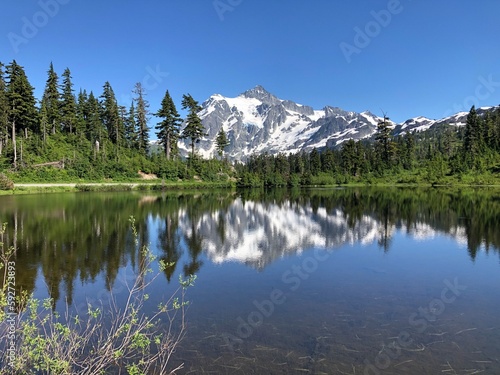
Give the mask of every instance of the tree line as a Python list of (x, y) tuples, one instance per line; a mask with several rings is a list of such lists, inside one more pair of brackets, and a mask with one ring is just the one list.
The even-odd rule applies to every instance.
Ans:
[[(223, 157), (229, 141), (222, 127), (213, 141), (219, 157), (206, 160), (197, 155), (196, 144), (207, 134), (199, 115), (202, 106), (189, 94), (183, 95), (181, 105), (187, 112), (186, 118), (182, 119), (170, 94), (166, 91), (158, 111), (151, 114), (144, 87), (136, 82), (133, 91), (134, 96), (128, 108), (119, 104), (110, 83), (105, 81), (100, 96), (81, 88), (75, 95), (70, 69), (66, 67), (60, 78), (51, 62), (47, 74), (47, 78), (42, 98), (38, 100), (22, 66), (14, 60), (7, 65), (0, 64), (0, 170), (8, 171), (19, 180), (91, 180), (136, 178), (138, 170), (171, 180), (199, 178), (212, 181), (237, 179), (240, 186), (289, 186), (359, 182), (445, 183), (449, 182), (488, 183), (496, 179), (500, 168), (500, 113), (498, 108), (479, 115), (473, 105), (468, 115), (465, 126), (440, 125), (423, 132), (406, 132), (396, 136), (386, 115), (379, 123), (374, 139), (355, 141), (351, 139), (334, 149), (314, 149), (293, 154), (269, 154), (253, 155), (243, 164), (237, 162), (234, 169)], [(162, 151), (151, 150), (149, 121), (152, 115), (159, 119), (154, 128)], [(190, 149), (189, 158), (180, 158), (179, 140), (187, 140)], [(44, 166), (55, 161), (62, 170)]]
[[(77, 170), (77, 177), (114, 177), (119, 172), (130, 177), (139, 169), (160, 173), (162, 168), (174, 165), (181, 169), (186, 169), (179, 157), (178, 140), (188, 138), (191, 148), (191, 159), (196, 157), (195, 145), (206, 133), (198, 113), (202, 108), (190, 94), (183, 95), (181, 108), (188, 111), (187, 119), (182, 120), (167, 89), (160, 108), (155, 114), (150, 112), (145, 90), (141, 83), (136, 83), (133, 90), (134, 97), (129, 107), (119, 105), (110, 82), (104, 82), (102, 94), (98, 96), (82, 88), (75, 94), (70, 69), (66, 68), (60, 78), (51, 62), (47, 74), (47, 79), (41, 100), (37, 101), (23, 67), (14, 60), (6, 66), (0, 62), (0, 167), (17, 171), (30, 166), (62, 157), (66, 159), (71, 170)], [(159, 155), (151, 155), (148, 123), (152, 114), (160, 120), (154, 128), (163, 152)], [(222, 128), (215, 142), (220, 157), (229, 143)], [(94, 176), (85, 174), (85, 168), (98, 172)], [(198, 164), (192, 163), (190, 167), (203, 163), (198, 159)]]
[(454, 182), (477, 183), (488, 183), (497, 179), (500, 171), (500, 109), (487, 112), (481, 117), (473, 106), (467, 116), (466, 125), (461, 127), (445, 124), (424, 132), (407, 132), (396, 136), (386, 115), (378, 124), (376, 133), (373, 140), (346, 140), (339, 148), (319, 150), (315, 148), (308, 152), (303, 151), (291, 154), (280, 153), (276, 155), (264, 154), (251, 156), (246, 164), (238, 167), (240, 178), (239, 182), (241, 186), (288, 186), (326, 184), (341, 184), (354, 182), (367, 183), (383, 181), (401, 183), (450, 183)]

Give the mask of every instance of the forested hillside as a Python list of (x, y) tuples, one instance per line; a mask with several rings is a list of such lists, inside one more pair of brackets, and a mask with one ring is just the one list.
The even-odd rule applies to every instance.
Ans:
[(325, 185), (330, 184), (363, 183), (404, 183), (447, 184), (461, 183), (466, 184), (500, 184), (500, 112), (498, 108), (479, 117), (473, 105), (468, 115), (466, 125), (462, 127), (443, 125), (439, 128), (428, 131), (407, 133), (394, 137), (386, 117), (378, 125), (374, 142), (364, 140), (358, 141), (351, 140), (344, 142), (338, 149), (313, 150), (309, 153), (283, 154), (273, 155), (265, 154), (252, 156), (246, 164), (240, 168), (240, 185), (245, 186)]
[[(13, 60), (9, 65), (0, 64), (0, 171), (16, 182), (33, 182), (127, 180), (138, 178), (138, 172), (155, 174), (158, 178), (173, 181), (194, 179), (208, 181), (230, 181), (237, 177), (239, 186), (287, 186), (356, 183), (448, 183), (487, 184), (500, 183), (500, 111), (498, 107), (479, 116), (472, 106), (465, 126), (460, 127), (443, 124), (428, 131), (407, 133), (395, 136), (387, 116), (378, 125), (375, 140), (345, 141), (341, 147), (289, 154), (263, 154), (251, 156), (246, 163), (233, 166), (225, 159), (225, 149), (229, 143), (223, 128), (213, 140), (218, 156), (209, 160), (199, 157), (196, 148), (199, 141), (206, 137), (206, 132), (198, 114), (202, 108), (190, 94), (183, 95), (181, 104), (188, 114), (183, 120), (178, 112), (173, 99), (167, 90), (157, 113), (151, 113), (141, 82), (134, 85), (134, 97), (128, 108), (119, 105), (110, 83), (104, 82), (101, 94), (81, 89), (75, 94), (70, 70), (66, 68), (60, 77), (50, 63), (42, 98), (37, 99), (23, 67)], [(156, 118), (155, 132), (160, 145), (151, 150), (149, 119)], [(178, 143), (180, 139), (186, 139), (190, 147), (190, 153), (187, 159), (180, 158)]]
[[(133, 89), (134, 97), (129, 108), (119, 105), (109, 81), (104, 83), (102, 93), (87, 92), (84, 88), (76, 94), (73, 86), (71, 72), (67, 67), (59, 78), (51, 63), (48, 70), (46, 83), (42, 98), (34, 98), (34, 90), (22, 66), (13, 60), (9, 65), (0, 64), (0, 170), (17, 181), (58, 181), (120, 179), (138, 178), (138, 171), (155, 174), (160, 178), (171, 180), (198, 178), (204, 180), (228, 180), (229, 164), (218, 160), (203, 160), (196, 155), (195, 145), (205, 133), (197, 115), (198, 103), (188, 94), (183, 96), (182, 106), (189, 111), (182, 134), (180, 127), (183, 122), (167, 90), (158, 113), (150, 113), (144, 90), (140, 82)], [(154, 115), (157, 122), (155, 129), (162, 149), (152, 153), (150, 148), (148, 120)], [(178, 155), (177, 140), (182, 137), (189, 139), (192, 144), (192, 153), (187, 160), (181, 160)]]

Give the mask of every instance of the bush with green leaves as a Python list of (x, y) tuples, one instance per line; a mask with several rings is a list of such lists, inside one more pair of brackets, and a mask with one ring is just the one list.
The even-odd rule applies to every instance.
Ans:
[[(140, 250), (144, 260), (133, 285), (127, 285), (128, 294), (124, 305), (119, 306), (116, 297), (112, 295), (98, 306), (88, 304), (87, 310), (76, 313), (70, 312), (69, 305), (62, 314), (52, 309), (53, 302), (50, 298), (42, 301), (22, 293), (16, 304), (18, 312), (16, 318), (16, 353), (12, 362), (7, 353), (9, 324), (5, 313), (0, 316), (0, 374), (84, 374), (88, 375), (107, 374), (174, 374), (184, 366), (171, 366), (170, 358), (183, 337), (186, 329), (185, 314), (188, 303), (185, 299), (185, 291), (194, 284), (195, 276), (179, 277), (180, 285), (167, 301), (160, 303), (155, 312), (149, 314), (144, 311), (145, 303), (149, 298), (148, 289), (165, 268), (174, 266), (158, 260), (159, 271), (154, 273), (152, 266), (156, 259), (147, 246), (143, 246)], [(15, 248), (4, 249), (3, 242), (0, 242), (1, 264), (6, 273), (8, 263), (15, 255)], [(0, 291), (1, 312), (7, 309), (6, 285)], [(132, 231), (138, 245), (135, 221), (131, 216)], [(0, 241), (2, 241), (5, 225), (0, 230)]]
[(13, 181), (8, 178), (5, 174), (1, 173), (0, 174), (0, 190), (10, 190), (14, 189), (14, 185)]

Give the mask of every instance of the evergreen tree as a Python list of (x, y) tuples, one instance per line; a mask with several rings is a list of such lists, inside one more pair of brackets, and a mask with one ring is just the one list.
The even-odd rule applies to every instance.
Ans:
[(444, 156), (448, 159), (452, 156), (453, 148), (453, 144), (455, 140), (456, 134), (456, 132), (452, 130), (450, 126), (448, 126), (445, 130), (442, 136), (442, 148), (441, 150)]
[(481, 120), (478, 116), (474, 104), (470, 110), (467, 116), (463, 143), (462, 150), (462, 154), (464, 159), (469, 167), (471, 167), (473, 162), (480, 154), (482, 150), (483, 142), (482, 137)]
[(370, 168), (369, 163), (369, 159), (368, 155), (370, 148), (371, 150), (371, 145), (367, 146), (361, 141), (357, 141), (356, 144), (356, 151), (358, 167), (359, 173), (364, 174), (369, 172)]
[(136, 120), (136, 124), (138, 132), (138, 146), (139, 150), (143, 155), (147, 155), (149, 151), (149, 128), (147, 123), (148, 121), (149, 110), (148, 112), (149, 105), (145, 98), (145, 91), (140, 82), (135, 84), (134, 94), (135, 92), (136, 96), (134, 100), (136, 104), (135, 107)]
[(377, 132), (375, 137), (377, 144), (377, 148), (379, 156), (383, 166), (388, 167), (392, 166), (392, 162), (395, 150), (395, 146), (392, 140), (391, 133), (391, 129), (388, 122), (389, 118), (385, 115), (384, 116), (383, 121), (379, 122), (377, 126)]
[(342, 165), (344, 172), (352, 176), (356, 176), (358, 172), (359, 165), (357, 155), (356, 143), (352, 138), (347, 141), (343, 142), (341, 151)]
[(189, 111), (188, 115), (186, 119), (186, 125), (181, 134), (181, 138), (186, 139), (190, 139), (191, 151), (191, 157), (195, 158), (194, 157), (195, 153), (195, 143), (198, 143), (205, 134), (205, 130), (201, 120), (198, 115), (202, 108), (193, 98), (190, 94), (186, 94), (188, 95), (183, 95), (182, 106), (183, 109), (188, 109)]
[(103, 89), (103, 93), (100, 98), (102, 99), (101, 120), (107, 130), (108, 136), (111, 141), (119, 146), (121, 144), (124, 134), (124, 130), (121, 125), (117, 101), (113, 90), (109, 82), (105, 82)]
[(6, 93), (8, 106), (8, 120), (11, 127), (13, 148), (13, 166), (17, 169), (17, 154), (16, 133), (20, 128), (27, 139), (28, 134), (28, 130), (36, 130), (37, 121), (38, 115), (35, 104), (35, 99), (33, 93), (33, 88), (29, 82), (22, 66), (18, 65), (14, 59), (7, 67), (7, 72), (8, 80)]
[(274, 170), (277, 175), (282, 177), (282, 179), (287, 180), (288, 180), (290, 173), (290, 165), (288, 159), (284, 153), (280, 152), (274, 159), (274, 166), (275, 164)]
[(320, 172), (321, 168), (321, 159), (318, 150), (315, 148), (313, 148), (309, 155), (310, 163), (310, 171), (312, 175), (316, 175)]
[[(59, 130), (60, 122), (60, 98), (61, 96), (58, 90), (58, 75), (54, 70), (52, 62), (49, 67), (48, 76), (44, 92), (42, 99), (42, 102), (45, 108), (47, 115), (47, 121), (51, 130), (51, 133), (54, 134)], [(45, 134), (43, 134), (43, 138), (45, 139)]]
[(230, 143), (224, 130), (222, 126), (221, 127), (216, 138), (216, 147), (219, 157), (222, 158), (225, 149)]
[(161, 104), (161, 109), (154, 115), (163, 119), (163, 121), (159, 122), (154, 129), (158, 130), (156, 134), (160, 142), (163, 146), (167, 160), (171, 159), (171, 154), (176, 152), (181, 122), (181, 118), (177, 111), (174, 103), (167, 89)]
[(335, 167), (335, 155), (332, 149), (327, 149), (321, 153), (321, 159), (322, 171), (325, 172), (330, 172), (334, 171)]
[(40, 115), (40, 128), (42, 135), (42, 139), (45, 144), (46, 141), (47, 133), (47, 129), (49, 125), (48, 114), (48, 112), (46, 106), (46, 102), (42, 100), (41, 102)]
[(415, 143), (414, 134), (412, 133), (407, 132), (404, 136), (404, 145), (403, 164), (403, 168), (410, 170), (413, 168), (415, 155)]
[(484, 117), (482, 123), (483, 121), (483, 140), (485, 148), (489, 148), (490, 150), (494, 150), (496, 145), (495, 135), (494, 122), (493, 116), (492, 114), (488, 112)]
[(68, 133), (73, 133), (75, 127), (77, 123), (76, 105), (76, 101), (73, 92), (73, 85), (71, 81), (71, 73), (68, 67), (63, 72), (62, 96), (61, 109), (61, 120), (63, 132), (64, 131)]
[(86, 90), (80, 90), (77, 98), (76, 109), (76, 123), (77, 131), (81, 134), (83, 134), (88, 137), (87, 130), (87, 123), (89, 115), (88, 112), (88, 96)]
[(493, 123), (494, 131), (493, 129), (494, 137), (494, 149), (499, 152), (500, 152), (500, 109), (498, 109), (494, 112), (493, 117)]
[(138, 134), (137, 130), (135, 110), (134, 103), (132, 102), (129, 110), (127, 118), (125, 122), (125, 130), (126, 144), (128, 148), (134, 149), (138, 150)]
[(86, 134), (88, 139), (95, 145), (96, 141), (102, 144), (106, 137), (106, 130), (101, 120), (100, 108), (100, 104), (96, 97), (94, 96), (93, 92), (90, 92), (87, 102), (86, 110), (87, 114), (86, 123)]
[(8, 139), (8, 105), (6, 93), (6, 85), (4, 75), (3, 65), (4, 64), (0, 63), (0, 156), (2, 155), (4, 147), (6, 146)]

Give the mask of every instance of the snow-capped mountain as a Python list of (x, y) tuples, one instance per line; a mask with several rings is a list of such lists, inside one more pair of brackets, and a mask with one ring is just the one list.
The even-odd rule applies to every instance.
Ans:
[[(259, 85), (233, 98), (225, 97), (216, 93), (203, 103), (199, 115), (208, 135), (197, 145), (198, 152), (204, 157), (216, 156), (215, 139), (221, 127), (227, 134), (230, 144), (225, 151), (227, 157), (232, 160), (245, 160), (249, 155), (267, 152), (273, 154), (281, 152), (287, 153), (312, 150), (313, 148), (334, 147), (349, 139), (357, 140), (371, 137), (375, 134), (378, 123), (384, 119), (368, 111), (357, 113), (336, 107), (326, 106), (320, 110), (316, 110), (309, 106), (278, 98)], [(391, 123), (395, 134), (403, 134), (409, 131), (424, 131), (437, 124), (448, 123), (459, 125), (465, 125), (466, 111), (438, 121), (422, 117), (417, 117), (400, 124)], [(180, 143), (180, 149), (186, 154), (189, 149), (188, 142)]]
[[(383, 119), (367, 111), (362, 113), (349, 112), (336, 107), (327, 106), (320, 110), (316, 110), (309, 106), (298, 104), (292, 101), (280, 99), (267, 91), (260, 85), (234, 98), (229, 98), (218, 94), (214, 94), (202, 104), (202, 110), (199, 114), (208, 135), (198, 144), (198, 150), (205, 158), (215, 155), (215, 145), (213, 141), (222, 126), (227, 135), (230, 143), (226, 150), (226, 155), (232, 160), (242, 160), (254, 153), (268, 153), (308, 151), (313, 148), (332, 147), (339, 144), (348, 138), (360, 139), (372, 136), (375, 131), (377, 123)], [(187, 142), (180, 147), (188, 151)]]
[[(429, 130), (431, 127), (435, 127), (446, 124), (454, 126), (465, 126), (466, 124), (468, 112), (459, 112), (451, 116), (436, 120), (434, 120), (421, 116), (407, 120), (404, 122), (395, 126), (394, 133), (398, 135), (402, 135), (408, 132), (418, 131), (417, 132)], [(480, 117), (489, 112), (494, 110), (500, 107), (482, 107), (475, 110)]]

